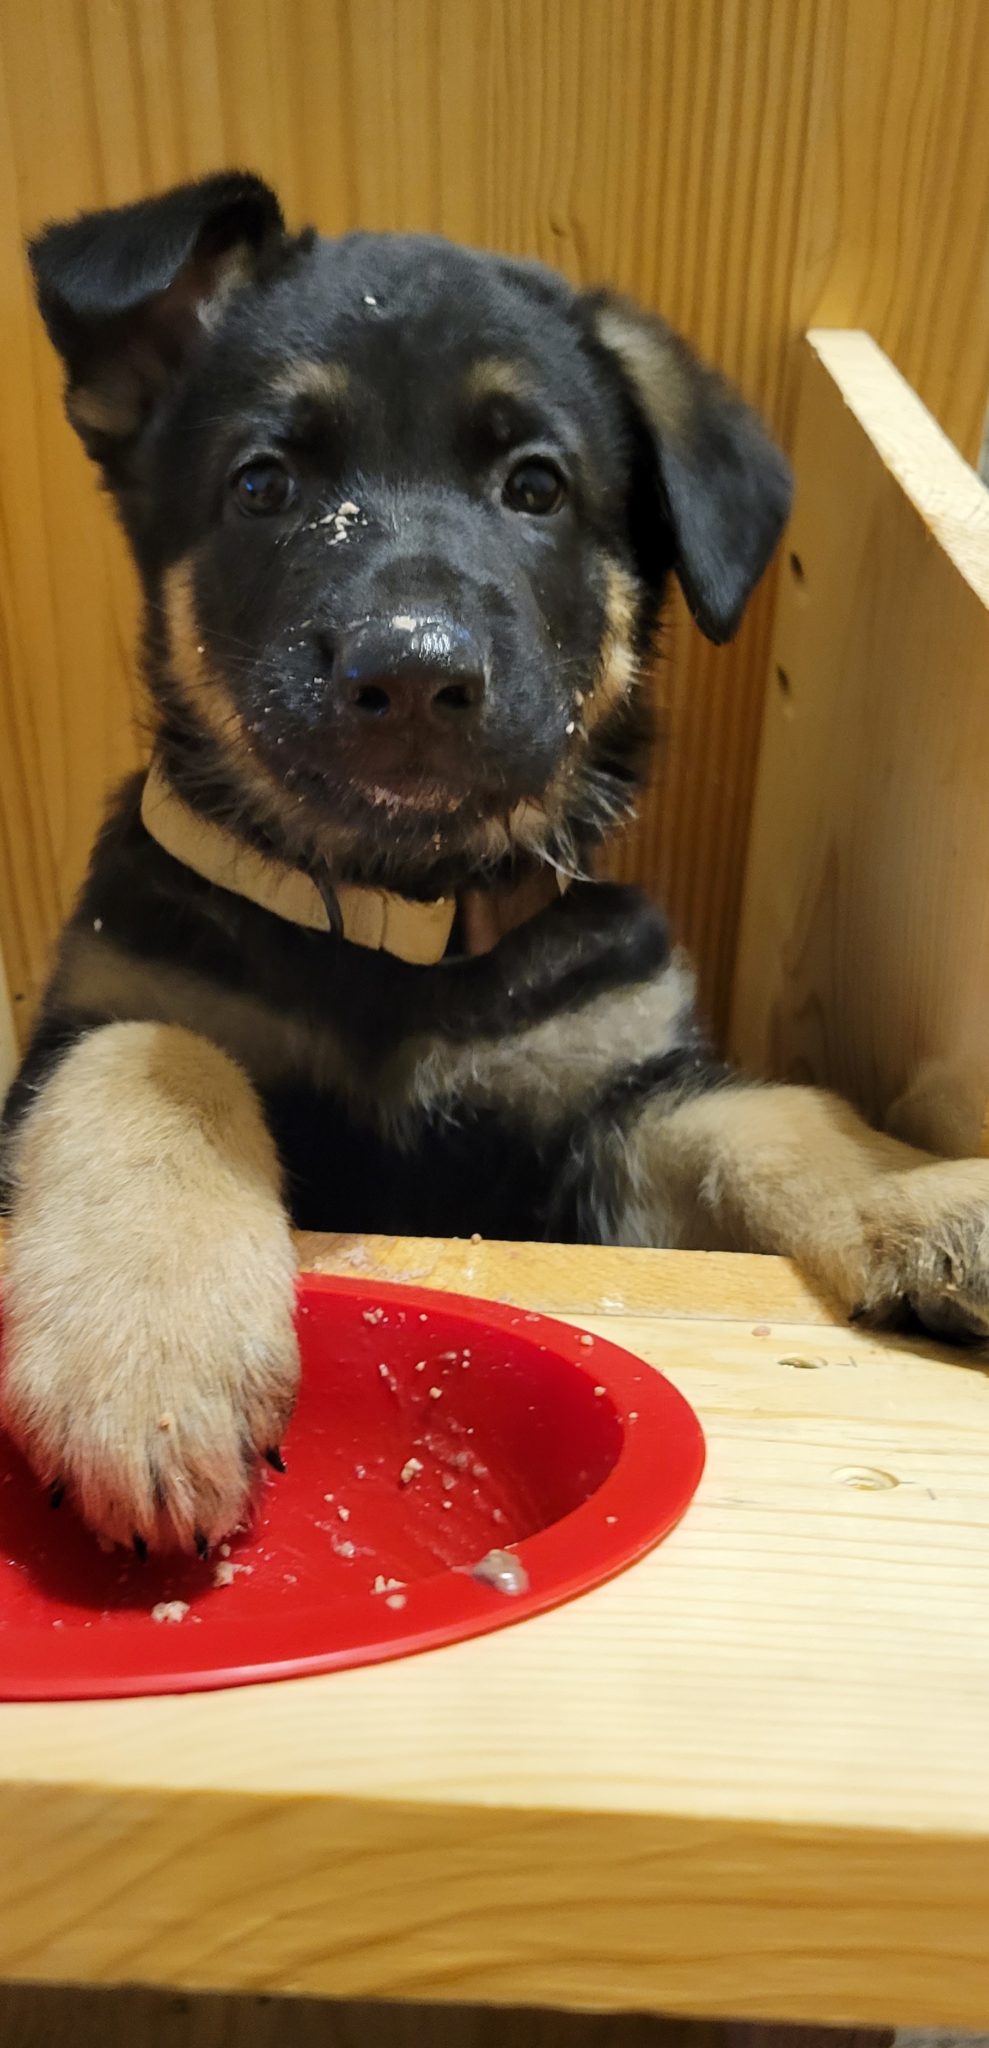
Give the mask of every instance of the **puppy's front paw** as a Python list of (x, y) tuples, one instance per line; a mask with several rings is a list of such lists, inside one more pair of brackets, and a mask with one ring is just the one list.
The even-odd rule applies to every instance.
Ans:
[(106, 1539), (151, 1549), (210, 1545), (234, 1529), (247, 1512), (259, 1457), (279, 1445), (294, 1402), (299, 1365), (292, 1317), (293, 1287), (291, 1259), (280, 1245), (265, 1247), (263, 1275), (213, 1271), (205, 1258), (198, 1270), (151, 1275), (97, 1267), (72, 1282), (40, 1270), (48, 1248), (29, 1239), (14, 1245), (8, 1293), (8, 1327), (2, 1383), (2, 1418), (45, 1485), (65, 1490), (91, 1528)]
[(869, 1322), (894, 1321), (911, 1312), (930, 1332), (953, 1341), (980, 1341), (989, 1337), (989, 1161), (938, 1161), (875, 1182), (862, 1209), (864, 1253), (860, 1298), (855, 1305), (856, 1315)]
[(210, 1544), (234, 1528), (246, 1512), (259, 1457), (278, 1446), (293, 1404), (299, 1370), (294, 1322), (294, 1253), (279, 1186), (278, 1162), (255, 1095), (243, 1073), (214, 1046), (174, 1027), (122, 1023), (98, 1030), (68, 1055), (27, 1117), (17, 1150), (15, 1198), (4, 1287), (5, 1337), (0, 1392), (1, 1416), (45, 1485), (66, 1490), (93, 1531), (116, 1542), (161, 1548)]

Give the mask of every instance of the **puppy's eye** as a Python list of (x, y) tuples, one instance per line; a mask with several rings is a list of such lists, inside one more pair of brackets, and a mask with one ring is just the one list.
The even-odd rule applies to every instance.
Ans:
[(527, 458), (516, 465), (506, 480), (503, 492), (504, 502), (513, 510), (531, 515), (546, 515), (555, 512), (563, 502), (566, 488), (564, 480), (556, 465), (544, 458)]
[(231, 479), (232, 492), (238, 508), (249, 515), (260, 516), (282, 513), (294, 502), (297, 489), (294, 478), (281, 462), (270, 456), (247, 463)]

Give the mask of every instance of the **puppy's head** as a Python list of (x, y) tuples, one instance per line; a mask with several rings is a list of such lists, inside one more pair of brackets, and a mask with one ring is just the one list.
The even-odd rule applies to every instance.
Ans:
[(717, 642), (733, 634), (789, 508), (789, 472), (752, 412), (663, 325), (607, 294), (581, 295), (547, 271), (427, 238), (356, 234), (334, 242), (286, 234), (275, 195), (256, 177), (231, 172), (138, 204), (47, 229), (30, 250), (42, 312), (66, 366), (68, 413), (116, 499), (146, 587), (149, 669), (172, 754), (215, 800), (264, 829), (290, 857), (348, 876), (430, 891), (520, 851), (569, 867), (631, 803), (648, 726), (637, 678), (669, 573), (678, 575), (700, 629)]

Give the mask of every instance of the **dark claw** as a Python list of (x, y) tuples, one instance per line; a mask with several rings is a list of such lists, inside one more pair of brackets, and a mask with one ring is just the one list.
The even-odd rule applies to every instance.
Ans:
[(146, 1541), (140, 1534), (135, 1534), (132, 1539), (134, 1553), (140, 1562), (145, 1563), (148, 1558), (148, 1546)]
[(287, 1469), (281, 1450), (277, 1447), (271, 1447), (265, 1451), (264, 1456), (269, 1465), (278, 1473), (284, 1474)]
[(51, 1488), (50, 1495), (50, 1507), (53, 1511), (59, 1509), (63, 1503), (65, 1496), (65, 1483), (59, 1482)]
[(196, 1551), (200, 1559), (206, 1560), (209, 1555), (209, 1544), (205, 1534), (200, 1530), (196, 1530), (194, 1539)]

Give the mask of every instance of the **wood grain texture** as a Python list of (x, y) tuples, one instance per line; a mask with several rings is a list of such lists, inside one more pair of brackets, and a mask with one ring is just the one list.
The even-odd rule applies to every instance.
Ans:
[[(989, 1766), (983, 1732), (989, 1685), (989, 1381), (937, 1349), (795, 1319), (792, 1282), (778, 1261), (726, 1260), (716, 1315), (700, 1276), (697, 1314), (688, 1312), (693, 1257), (603, 1252), (585, 1319), (665, 1370), (693, 1398), (709, 1435), (709, 1465), (698, 1500), (680, 1530), (647, 1560), (579, 1602), (490, 1638), (377, 1669), (196, 1698), (0, 1712), (0, 1834), (18, 1853), (0, 1863), (0, 1976), (338, 1996), (415, 1998), (868, 2024), (977, 2025), (989, 1999)], [(570, 1253), (534, 1248), (521, 1296), (509, 1254), (484, 1247), (491, 1292), (556, 1307), (574, 1285)], [(353, 1273), (355, 1244), (320, 1241), (302, 1251)], [(444, 1248), (444, 1285), (474, 1285), (466, 1248)], [(433, 1247), (391, 1245), (384, 1262), (414, 1272)]]
[[(983, 0), (978, 0), (661, 0), (8, 0), (0, 20), (0, 610), (0, 928), (19, 1017), (31, 1013), (54, 931), (78, 881), (106, 789), (137, 755), (132, 584), (117, 537), (59, 413), (57, 369), (31, 308), (20, 240), (45, 218), (124, 199), (234, 159), (254, 164), (279, 185), (291, 218), (313, 217), (324, 227), (427, 228), (554, 262), (578, 283), (609, 279), (663, 310), (738, 381), (784, 436), (789, 422), (791, 339), (813, 316), (869, 325), (965, 450), (973, 454), (989, 387), (989, 324), (985, 312), (989, 49)], [(662, 895), (699, 962), (705, 1002), (719, 1028), (726, 1015), (772, 606), (771, 578), (731, 651), (708, 649), (673, 604), (659, 688), (668, 712), (665, 768), (617, 867)]]
[(738, 971), (734, 1033), (739, 1053), (753, 1066), (832, 1083), (880, 1118), (926, 1066), (955, 1078), (969, 1127), (964, 1149), (978, 1150), (989, 1093), (989, 891), (986, 886), (986, 785), (989, 757), (989, 493), (875, 344), (864, 334), (820, 330), (805, 345), (795, 449), (798, 495), (777, 613)]

